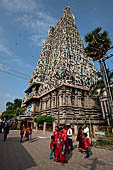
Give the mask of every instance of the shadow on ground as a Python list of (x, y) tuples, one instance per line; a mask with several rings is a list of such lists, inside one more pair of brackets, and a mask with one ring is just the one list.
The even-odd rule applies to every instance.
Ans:
[(38, 141), (40, 139), (36, 137), (33, 137), (32, 139), (32, 143)]
[[(69, 162), (69, 159), (71, 159), (73, 153), (72, 152), (74, 151), (71, 151), (67, 154), (66, 152), (66, 157)], [(73, 150), (77, 148), (77, 145), (73, 145)]]
[(13, 169), (11, 170), (15, 169), (19, 170), (31, 168), (35, 166), (36, 166), (36, 164), (29, 153), (27, 151), (24, 147), (22, 143), (20, 143), (20, 138), (18, 137), (9, 137), (4, 143), (3, 139), (3, 135), (1, 133), (0, 138), (0, 170), (9, 169)]
[[(97, 159), (99, 158), (91, 158), (93, 159), (89, 158), (89, 159), (93, 162), (82, 165), (81, 166), (87, 169), (92, 170), (96, 170), (98, 165), (103, 167), (104, 170), (105, 163), (99, 160)], [(86, 157), (86, 159), (87, 159), (87, 158)]]

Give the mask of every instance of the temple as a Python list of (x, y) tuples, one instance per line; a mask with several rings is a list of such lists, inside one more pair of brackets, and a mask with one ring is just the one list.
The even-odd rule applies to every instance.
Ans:
[(93, 125), (100, 125), (104, 124), (104, 122), (100, 106), (99, 105), (96, 100), (91, 99), (89, 96), (89, 89), (92, 84), (94, 84), (97, 79), (96, 74), (95, 76), (96, 70), (94, 64), (90, 59), (84, 52), (84, 46), (81, 39), (77, 28), (75, 22), (75, 18), (71, 11), (70, 12), (70, 7), (66, 7), (64, 10), (62, 15), (54, 27), (50, 26), (48, 33), (48, 38), (44, 41), (41, 54), (36, 66), (34, 72), (29, 81), (29, 87), (25, 91), (26, 95), (23, 100), (22, 107), (25, 114), (33, 117), (43, 115), (49, 115), (53, 116), (56, 122), (58, 122), (58, 112), (59, 114), (60, 124), (74, 124), (72, 125), (80, 124), (84, 124), (84, 121), (89, 121), (90, 120)]

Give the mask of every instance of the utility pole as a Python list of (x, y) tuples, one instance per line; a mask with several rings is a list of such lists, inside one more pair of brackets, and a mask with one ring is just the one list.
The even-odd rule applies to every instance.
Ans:
[(60, 126), (60, 107), (59, 94), (59, 80), (57, 80), (57, 101), (58, 105), (57, 103), (58, 109), (58, 126)]
[(100, 59), (99, 61), (102, 74), (104, 83), (105, 85), (105, 87), (108, 99), (109, 107), (108, 105), (109, 109), (109, 114), (110, 114), (108, 118), (108, 125), (112, 125), (112, 121), (113, 109), (113, 99), (111, 90), (108, 78), (107, 71), (106, 67), (105, 60), (108, 59), (113, 56), (112, 52), (110, 55), (105, 56), (105, 57)]

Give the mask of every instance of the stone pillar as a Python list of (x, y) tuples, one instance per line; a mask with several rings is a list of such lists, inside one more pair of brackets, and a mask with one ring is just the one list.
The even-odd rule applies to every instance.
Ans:
[(86, 109), (87, 105), (87, 94), (85, 90), (84, 95), (84, 106)]
[(71, 102), (71, 94), (68, 94), (68, 105), (71, 106), (72, 105)]
[(65, 105), (66, 101), (65, 92), (63, 95), (63, 105)]
[(89, 94), (88, 96), (87, 94), (86, 99), (86, 107), (89, 108), (90, 104)]
[(78, 130), (77, 125), (74, 125), (74, 135), (77, 136), (78, 132)]
[(54, 120), (53, 122), (53, 132), (55, 129), (56, 124)]
[(46, 107), (46, 101), (44, 99), (43, 104), (44, 107), (43, 108), (45, 111)]
[(68, 95), (66, 93), (66, 105), (68, 105)]
[[(93, 132), (95, 132), (95, 130), (98, 130), (97, 126), (93, 125)], [(96, 138), (95, 133), (92, 133), (94, 134), (94, 138), (95, 136)]]
[(51, 108), (51, 98), (49, 96), (48, 101), (48, 108)]
[(61, 96), (61, 103), (60, 101), (62, 107), (63, 103), (63, 93)]
[(75, 106), (78, 106), (78, 101), (77, 94), (75, 94)]
[(35, 103), (32, 103), (32, 111), (34, 114), (35, 110)]
[(50, 108), (54, 107), (53, 106), (53, 98), (51, 94), (50, 101)]
[(36, 122), (36, 132), (38, 129), (37, 123)]
[(39, 112), (41, 109), (41, 98), (39, 101)]
[(31, 123), (31, 129), (33, 129), (34, 128), (33, 123), (32, 121)]
[(40, 99), (40, 102), (39, 111), (43, 110), (42, 109), (42, 99)]
[(43, 134), (45, 134), (46, 128), (46, 122), (44, 122), (43, 129)]
[(52, 108), (56, 107), (55, 106), (55, 97), (53, 95), (52, 100)]
[(58, 105), (58, 99), (57, 101), (58, 98), (56, 93), (55, 98), (55, 107), (59, 106)]
[(81, 107), (82, 107), (81, 96), (81, 92), (79, 90), (78, 94), (77, 98), (78, 96), (78, 106)]

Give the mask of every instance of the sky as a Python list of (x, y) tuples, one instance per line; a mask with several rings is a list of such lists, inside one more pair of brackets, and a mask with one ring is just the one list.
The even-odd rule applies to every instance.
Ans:
[[(66, 6), (70, 6), (72, 12), (75, 16), (75, 23), (77, 27), (84, 44), (84, 36), (90, 32), (94, 29), (99, 26), (108, 32), (113, 44), (113, 11), (112, 13), (113, 7), (113, 0), (94, 0), (96, 1), (90, 0), (52, 0), (0, 0), (0, 112), (4, 111), (5, 109), (6, 102), (9, 101), (13, 102), (14, 98), (19, 98), (23, 99), (25, 95), (25, 90), (29, 85), (29, 77), (32, 76), (33, 72), (35, 68), (41, 52), (42, 48), (42, 42), (46, 39), (48, 35), (49, 25), (55, 26), (56, 23), (62, 14), (63, 10)], [(107, 61), (107, 67), (113, 70), (113, 57)], [(99, 69), (98, 63), (95, 63), (96, 68)]]

